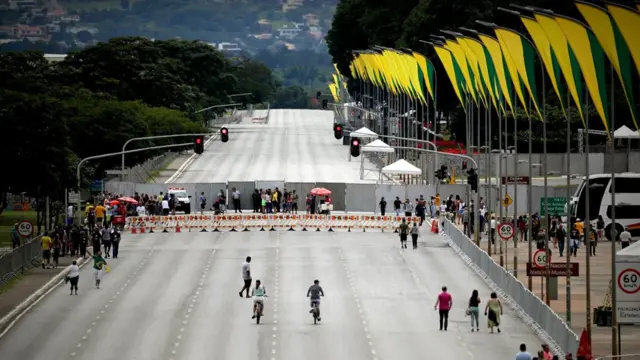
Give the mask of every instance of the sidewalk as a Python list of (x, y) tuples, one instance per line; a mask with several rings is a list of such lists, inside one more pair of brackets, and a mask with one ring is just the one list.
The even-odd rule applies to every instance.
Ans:
[[(596, 249), (596, 255), (590, 258), (591, 274), (591, 309), (586, 309), (586, 248), (583, 244), (578, 251), (577, 257), (571, 257), (571, 263), (579, 263), (579, 276), (571, 278), (571, 328), (579, 335), (586, 326), (586, 312), (590, 311), (593, 315), (593, 308), (603, 305), (608, 289), (611, 276), (611, 245), (610, 241), (600, 242)], [(529, 279), (526, 275), (526, 264), (528, 260), (528, 242), (517, 242), (518, 249), (514, 249), (514, 241), (500, 241), (497, 237), (496, 241), (497, 253), (492, 254), (493, 259), (500, 265), (500, 243), (502, 243), (504, 254), (504, 268), (513, 274), (514, 254), (517, 254), (518, 263), (517, 274), (518, 279), (527, 287)], [(594, 324), (592, 328), (592, 346), (594, 355), (602, 356), (611, 355), (611, 327), (598, 327)], [(640, 354), (640, 326), (625, 326), (621, 328), (622, 338), (622, 354)], [(551, 300), (551, 308), (566, 322), (566, 277), (558, 277), (558, 300)], [(542, 277), (533, 277), (531, 292), (542, 298)], [(566, 263), (566, 257), (560, 257), (557, 248), (550, 242), (553, 263), (559, 262)], [(488, 236), (484, 233), (480, 247), (486, 251), (487, 247)], [(536, 247), (534, 242), (532, 252), (536, 252)], [(620, 251), (621, 247), (617, 245), (616, 249)], [(462, 225), (457, 226), (462, 230)]]
[(49, 269), (44, 269), (37, 267), (27, 272), (20, 278), (1, 287), (0, 290), (0, 318), (4, 317), (14, 308), (43, 286), (67, 266), (71, 265), (72, 261), (78, 257), (67, 256), (59, 258), (59, 264), (57, 268)]

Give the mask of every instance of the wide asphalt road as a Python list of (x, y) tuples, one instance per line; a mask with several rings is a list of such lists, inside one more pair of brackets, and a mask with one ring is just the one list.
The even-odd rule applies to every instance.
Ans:
[[(110, 261), (112, 272), (106, 275), (99, 290), (94, 288), (89, 265), (81, 271), (80, 296), (70, 296), (66, 286), (60, 286), (23, 317), (0, 341), (0, 359), (54, 360), (58, 359), (141, 360), (284, 359), (288, 360), (459, 359), (491, 360), (513, 358), (520, 343), (525, 343), (535, 350), (541, 341), (506, 307), (501, 334), (488, 334), (485, 317), (481, 318), (481, 333), (472, 333), (464, 310), (472, 289), (478, 289), (483, 300), (488, 298), (489, 290), (437, 235), (426, 235), (418, 250), (400, 249), (397, 235), (384, 233), (268, 232), (196, 233), (128, 235), (124, 237), (120, 259)], [(241, 265), (247, 255), (252, 256), (252, 275), (265, 283), (268, 292), (263, 323), (258, 326), (251, 318), (252, 300), (237, 296), (242, 285)], [(442, 285), (447, 285), (455, 300), (448, 331), (438, 331), (438, 313), (432, 308)], [(322, 301), (322, 323), (313, 325), (305, 292), (315, 278), (320, 280), (326, 294)]]
[[(184, 170), (170, 180), (174, 183), (197, 183), (237, 181), (274, 180), (293, 182), (327, 182), (376, 183), (377, 176), (368, 174), (369, 180), (360, 180), (360, 157), (349, 162), (349, 147), (342, 144), (342, 140), (335, 140), (333, 132), (333, 123), (334, 115), (333, 111), (284, 109), (270, 111), (268, 124), (252, 124), (247, 117), (240, 125), (228, 125), (229, 133), (229, 142), (223, 143), (218, 139), (212, 140), (203, 153), (195, 158)], [(263, 116), (265, 111), (255, 111), (253, 116)], [(366, 168), (371, 169), (377, 168), (365, 160)]]

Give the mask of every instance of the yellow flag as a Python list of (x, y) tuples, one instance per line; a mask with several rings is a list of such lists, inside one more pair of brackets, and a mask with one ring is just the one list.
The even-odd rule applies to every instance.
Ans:
[[(512, 89), (511, 80), (508, 76), (504, 57), (499, 45), (498, 41), (494, 38), (483, 34), (479, 34), (479, 38), (485, 46), (493, 62), (500, 89), (512, 113), (515, 114), (511, 90)], [(525, 112), (529, 110), (524, 106)]]
[(607, 3), (607, 9), (608, 9), (628, 47), (635, 64), (637, 71), (640, 72), (640, 42), (639, 38), (640, 34), (639, 30), (640, 28), (640, 14), (632, 8), (621, 5)]
[(451, 52), (444, 47), (445, 46), (435, 45), (434, 48), (438, 57), (440, 60), (449, 78), (455, 93), (459, 100), (466, 113), (466, 108), (464, 100), (462, 95), (461, 80), (462, 75), (457, 73), (453, 57)]

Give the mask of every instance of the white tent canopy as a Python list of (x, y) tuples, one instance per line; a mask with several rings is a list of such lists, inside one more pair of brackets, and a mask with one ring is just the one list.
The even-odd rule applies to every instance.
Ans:
[(383, 168), (382, 168), (381, 172), (385, 174), (411, 175), (418, 175), (422, 174), (422, 170), (411, 164), (403, 159), (397, 161)]
[(616, 262), (640, 262), (640, 241), (637, 241), (632, 244), (624, 249), (616, 252)]
[(377, 134), (366, 127), (362, 127), (362, 128), (350, 133), (350, 135), (353, 139), (353, 137), (362, 138), (377, 138), (379, 134)]
[(389, 153), (393, 153), (394, 149), (390, 146), (384, 142), (380, 140), (376, 140), (362, 147), (362, 151), (365, 152), (370, 152)]
[(631, 139), (640, 139), (640, 134), (636, 131), (632, 130), (626, 126), (623, 125), (623, 126), (618, 129), (614, 131), (614, 138)]

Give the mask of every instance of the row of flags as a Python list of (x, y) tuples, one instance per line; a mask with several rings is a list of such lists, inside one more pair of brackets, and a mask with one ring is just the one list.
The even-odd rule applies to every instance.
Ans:
[[(443, 31), (448, 37), (434, 35), (428, 44), (432, 45), (462, 106), (469, 100), (479, 106), (492, 107), (506, 116), (508, 112), (514, 113), (518, 102), (527, 114), (544, 120), (538, 87), (542, 79), (535, 60), (538, 55), (565, 115), (568, 107), (567, 91), (585, 124), (584, 105), (586, 101), (585, 88), (607, 132), (610, 132), (611, 110), (606, 78), (609, 65), (623, 88), (629, 112), (637, 130), (639, 129), (633, 88), (638, 76), (633, 70), (640, 72), (640, 42), (637, 32), (640, 27), (640, 4), (637, 8), (608, 3), (603, 7), (582, 1), (574, 1), (584, 21), (530, 7), (524, 8), (530, 16), (513, 11), (522, 21), (528, 37), (513, 30), (488, 23), (478, 22), (492, 28), (494, 34), (485, 34), (465, 28), (474, 35), (467, 36), (457, 32)], [(432, 62), (421, 54), (412, 51), (377, 47), (371, 50), (357, 51), (350, 65), (351, 76), (384, 88), (394, 94), (404, 94), (425, 105), (429, 97), (434, 101), (434, 67)]]
[(340, 73), (337, 68), (337, 64), (333, 64), (334, 68), (336, 72), (332, 74), (332, 78), (333, 82), (328, 85), (330, 91), (332, 95), (333, 99), (335, 103), (339, 103), (341, 100), (341, 94), (343, 89), (346, 94), (347, 90), (347, 84), (344, 78)]

